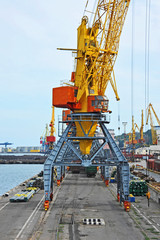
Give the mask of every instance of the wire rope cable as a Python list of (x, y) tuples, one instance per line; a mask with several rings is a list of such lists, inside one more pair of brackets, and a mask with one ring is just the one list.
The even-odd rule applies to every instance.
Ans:
[[(135, 16), (134, 5), (134, 1), (132, 1), (132, 21), (131, 25), (132, 23), (131, 39), (131, 121), (132, 123), (132, 118), (134, 114), (134, 25), (135, 21), (134, 23)], [(133, 142), (133, 131), (132, 133), (132, 144)]]
[(148, 79), (147, 80), (147, 90), (148, 88), (147, 93), (147, 105), (149, 105), (150, 97), (149, 98), (150, 94), (150, 27), (151, 11), (151, 0), (149, 0), (148, 11), (148, 44), (147, 49), (148, 47), (147, 51), (148, 51), (147, 68), (148, 68), (147, 75)]
[[(147, 106), (148, 108), (150, 97), (149, 99), (150, 93), (150, 22), (151, 16), (150, 18), (151, 12), (151, 0), (146, 0), (146, 9), (145, 26), (145, 132), (146, 130), (147, 111)], [(148, 127), (149, 129), (149, 126)]]
[(146, 9), (145, 24), (145, 130), (146, 132), (146, 128), (147, 112), (147, 34), (148, 18), (148, 13), (147, 15), (148, 11), (148, 0), (146, 0)]

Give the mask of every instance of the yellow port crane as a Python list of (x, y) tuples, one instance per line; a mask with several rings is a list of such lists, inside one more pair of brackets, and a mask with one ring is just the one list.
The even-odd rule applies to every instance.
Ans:
[[(53, 100), (52, 105), (55, 107), (71, 109), (72, 113), (67, 115), (67, 119), (62, 123), (66, 122), (67, 126), (51, 154), (46, 160), (44, 167), (44, 183), (45, 201), (44, 206), (46, 210), (49, 208), (49, 200), (53, 200), (53, 166), (57, 166), (57, 185), (59, 186), (65, 171), (64, 166), (82, 166), (86, 167), (93, 166), (102, 166), (102, 174), (104, 175), (106, 185), (108, 185), (109, 179), (109, 166), (115, 164), (117, 167), (117, 198), (120, 203), (123, 201), (125, 210), (129, 211), (130, 207), (129, 196), (129, 164), (121, 152), (105, 125), (107, 122), (104, 112), (110, 112), (108, 109), (108, 100), (105, 93), (108, 83), (110, 82), (117, 100), (119, 100), (113, 68), (118, 54), (120, 37), (130, 2), (130, 0), (97, 0), (93, 12), (88, 6), (89, 0), (87, 0), (85, 14), (91, 14), (92, 18), (88, 19), (86, 15), (83, 16), (80, 26), (78, 27), (77, 48), (71, 50), (76, 53), (75, 62), (75, 72), (72, 72), (70, 83), (64, 86), (53, 88)], [(111, 164), (103, 153), (103, 148), (107, 143), (112, 153), (115, 157)], [(98, 124), (103, 136), (96, 136), (95, 132)], [(101, 144), (99, 139), (103, 139)]]
[(141, 121), (140, 134), (140, 143), (143, 143), (144, 141), (143, 134), (144, 122), (144, 118), (143, 111), (142, 109), (141, 117)]
[(142, 109), (141, 116), (141, 127), (139, 128), (136, 122), (135, 125), (135, 130), (137, 128), (140, 133), (140, 137), (139, 141), (138, 139), (139, 143), (143, 143), (144, 141), (143, 134), (144, 120), (143, 111)]
[[(72, 73), (71, 81), (72, 85), (53, 89), (53, 106), (58, 107), (71, 109), (75, 113), (89, 113), (112, 112), (108, 110), (108, 100), (105, 93), (108, 83), (110, 82), (117, 100), (119, 99), (113, 68), (118, 54), (120, 38), (122, 30), (128, 9), (131, 0), (98, 0), (97, 6), (93, 15), (93, 22), (90, 24), (87, 16), (83, 16), (80, 26), (78, 28), (77, 45), (77, 49), (59, 49), (62, 50), (71, 50), (76, 52), (76, 71)], [(97, 126), (96, 120), (93, 124), (84, 118), (83, 119), (82, 127), (77, 121), (76, 124), (77, 137), (84, 137), (89, 131), (89, 137), (93, 137)], [(80, 149), (82, 154), (89, 154), (92, 144), (92, 140), (80, 140)], [(86, 10), (85, 13), (92, 12)], [(88, 5), (88, 0), (86, 6)]]
[(135, 123), (134, 122), (134, 116), (132, 116), (132, 129), (130, 133), (129, 134), (129, 144), (136, 144), (137, 143), (136, 138), (136, 134), (135, 133), (136, 127), (137, 127), (139, 126)]
[(139, 132), (140, 130), (138, 126), (136, 122), (135, 124), (135, 131), (137, 128)]
[(144, 142), (143, 135), (143, 128), (144, 124), (143, 119), (143, 111), (142, 109), (141, 120), (141, 125), (140, 129), (138, 125), (137, 124), (137, 123), (134, 122), (134, 116), (132, 116), (132, 129), (130, 133), (128, 134), (129, 136), (129, 142), (127, 143), (132, 144), (132, 153), (134, 156), (135, 148), (135, 144), (137, 144), (136, 135), (136, 130), (137, 128), (140, 133), (140, 140), (139, 138), (138, 142), (142, 143)]
[(46, 140), (49, 145), (49, 149), (52, 150), (53, 149), (53, 145), (56, 139), (54, 135), (55, 133), (55, 126), (54, 128), (55, 123), (55, 119), (54, 115), (55, 117), (54, 110), (54, 106), (52, 106), (52, 117), (49, 125), (50, 127), (50, 135), (48, 136), (46, 136)]
[(154, 128), (153, 120), (152, 116), (151, 111), (152, 110), (154, 114), (159, 126), (160, 126), (160, 121), (154, 109), (152, 104), (150, 103), (147, 108), (147, 116), (146, 125), (148, 125), (149, 119), (150, 118), (151, 133), (152, 135), (152, 144), (155, 145), (157, 144), (157, 137), (156, 130)]
[(150, 103), (148, 107), (151, 109), (152, 109), (153, 112), (157, 121), (157, 122), (160, 127), (160, 121), (154, 109), (152, 104)]
[(46, 126), (40, 138), (40, 144), (42, 144), (42, 151), (46, 151), (47, 141), (47, 137), (49, 134), (48, 124), (46, 124)]

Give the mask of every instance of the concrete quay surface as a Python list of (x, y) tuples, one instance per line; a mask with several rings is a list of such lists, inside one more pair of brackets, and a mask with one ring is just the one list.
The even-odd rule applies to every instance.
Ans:
[[(113, 240), (131, 240), (160, 239), (160, 210), (159, 205), (150, 200), (150, 207), (148, 207), (146, 197), (138, 197), (136, 203), (133, 203), (130, 213), (125, 212), (123, 208), (116, 200), (116, 184), (112, 184), (108, 187), (105, 187), (105, 185), (102, 181), (99, 174), (94, 178), (87, 178), (84, 173), (76, 174), (68, 173), (60, 187), (54, 187), (54, 200), (51, 202), (49, 210), (45, 212), (43, 207), (44, 197), (44, 193), (42, 189), (28, 202), (9, 203), (9, 198), (12, 196), (0, 199), (0, 240), (49, 240), (53, 239), (58, 240), (102, 240), (106, 239)], [(106, 225), (84, 225), (82, 221), (86, 218), (91, 219), (103, 219)]]

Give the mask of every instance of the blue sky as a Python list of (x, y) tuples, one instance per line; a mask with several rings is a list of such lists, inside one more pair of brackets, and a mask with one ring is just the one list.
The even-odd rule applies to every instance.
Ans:
[[(0, 142), (8, 141), (14, 143), (14, 146), (24, 146), (39, 145), (39, 139), (45, 127), (45, 124), (50, 122), (51, 114), (51, 101), (52, 87), (59, 86), (61, 80), (69, 80), (73, 67), (73, 60), (71, 52), (56, 51), (56, 47), (76, 48), (77, 38), (77, 28), (80, 24), (84, 9), (86, 0), (77, 1), (73, 0), (63, 1), (43, 0), (0, 0), (0, 30), (1, 34), (0, 43)], [(121, 99), (120, 104), (120, 114), (121, 122), (128, 121), (127, 132), (131, 129), (131, 27), (131, 5), (130, 7), (121, 38), (119, 53), (115, 67), (116, 80), (119, 93)], [(135, 0), (134, 56), (134, 110), (135, 120), (140, 126), (140, 119), (141, 109), (144, 108), (144, 56), (145, 5), (146, 1), (141, 1)], [(149, 98), (160, 117), (159, 99), (160, 83), (159, 85), (160, 67), (160, 62), (159, 58), (160, 52), (160, 33), (159, 29), (160, 17), (160, 2), (157, 0), (152, 1), (151, 12), (150, 60), (150, 94)], [(114, 128), (116, 132), (118, 127), (118, 104), (110, 87), (109, 86), (105, 94), (109, 97), (110, 103), (110, 109), (112, 110), (111, 121), (108, 128)], [(56, 110), (56, 123), (59, 114), (62, 110)], [(121, 123), (121, 133), (123, 128)]]

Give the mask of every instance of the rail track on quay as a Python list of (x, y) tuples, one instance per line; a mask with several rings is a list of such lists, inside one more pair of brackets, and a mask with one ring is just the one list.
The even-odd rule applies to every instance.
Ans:
[[(54, 195), (48, 211), (44, 211), (43, 203), (44, 197), (43, 198), (44, 193), (41, 189), (29, 202), (23, 203), (7, 203), (7, 198), (0, 201), (0, 220), (2, 223), (0, 227), (0, 234), (1, 240), (6, 240), (10, 239), (19, 240), (48, 240), (53, 239), (58, 240), (63, 239), (74, 240), (107, 239), (121, 239), (126, 240), (129, 235), (131, 240), (140, 239), (159, 239), (160, 235), (152, 225), (154, 225), (159, 231), (159, 227), (151, 220), (160, 220), (158, 217), (160, 212), (151, 201), (151, 208), (145, 212), (142, 210), (148, 206), (145, 205), (146, 197), (141, 198), (141, 202), (135, 203), (128, 214), (115, 199), (116, 191), (115, 185), (111, 184), (107, 188), (101, 179), (99, 172), (95, 178), (87, 178), (84, 173), (77, 174), (73, 174), (69, 172), (66, 176), (60, 187), (54, 186)], [(91, 224), (91, 219), (95, 220), (100, 219), (104, 219), (104, 225)], [(135, 206), (152, 224), (147, 223), (145, 219), (135, 210)], [(149, 211), (152, 211), (152, 216), (148, 217)], [(86, 225), (84, 223), (84, 219), (89, 219)]]

